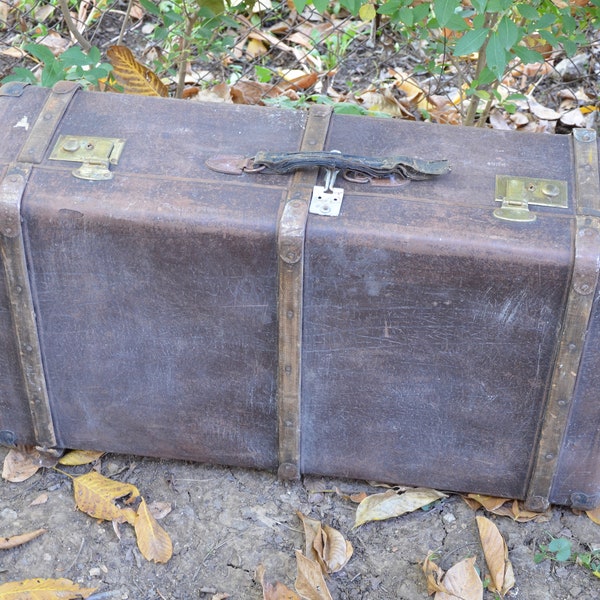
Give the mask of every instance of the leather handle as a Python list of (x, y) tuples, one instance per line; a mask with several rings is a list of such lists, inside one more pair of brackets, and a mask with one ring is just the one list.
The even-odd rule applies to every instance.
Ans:
[(367, 176), (377, 178), (389, 176), (395, 174), (408, 179), (427, 179), (450, 172), (450, 167), (447, 160), (426, 160), (403, 156), (396, 156), (384, 158), (365, 157), (331, 151), (276, 153), (259, 151), (253, 159), (253, 168), (259, 169), (264, 168), (270, 172), (281, 174), (292, 172), (296, 170), (319, 167), (363, 174)]

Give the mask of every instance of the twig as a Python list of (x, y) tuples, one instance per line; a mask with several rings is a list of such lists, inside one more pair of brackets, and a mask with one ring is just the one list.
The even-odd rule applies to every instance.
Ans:
[(83, 36), (79, 31), (76, 26), (71, 17), (69, 9), (67, 0), (59, 0), (61, 11), (66, 25), (70, 32), (76, 40), (81, 46), (83, 50), (88, 51), (91, 49), (91, 45)]
[(133, 3), (133, 0), (129, 0), (122, 25), (117, 42), (117, 45), (122, 45), (122, 41), (125, 34), (126, 29), (129, 19)]
[(83, 538), (81, 544), (77, 553), (70, 564), (66, 567), (62, 568), (57, 568), (57, 571), (62, 573), (67, 572), (70, 570), (78, 559), (82, 551), (85, 542), (85, 538)]

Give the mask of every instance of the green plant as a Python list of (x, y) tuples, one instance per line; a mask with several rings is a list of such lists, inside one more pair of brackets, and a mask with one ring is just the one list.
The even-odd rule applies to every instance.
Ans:
[[(593, 0), (589, 5), (557, 7), (551, 0), (538, 0), (516, 3), (511, 0), (434, 0), (430, 2), (416, 2), (412, 0), (383, 0), (376, 8), (371, 0), (340, 0), (339, 4), (354, 15), (359, 15), (364, 19), (374, 19), (377, 13), (388, 20), (396, 28), (401, 29), (407, 39), (421, 42), (427, 57), (420, 69), (439, 76), (452, 69), (459, 78), (459, 86), (471, 100), (463, 124), (471, 125), (485, 120), (494, 102), (506, 102), (505, 95), (499, 89), (507, 75), (516, 65), (544, 62), (544, 54), (540, 51), (543, 45), (572, 57), (587, 41), (585, 33), (589, 27), (598, 27), (600, 23), (600, 0)], [(331, 4), (325, 0), (311, 0), (316, 9), (322, 12)], [(302, 10), (307, 0), (294, 0), (297, 9)], [(484, 108), (480, 109), (480, 101), (486, 102)]]
[(176, 97), (182, 97), (187, 66), (191, 56), (205, 56), (222, 52), (233, 45), (233, 37), (226, 35), (228, 28), (235, 28), (239, 25), (230, 15), (235, 9), (229, 7), (225, 8), (224, 0), (160, 0), (157, 4), (150, 0), (138, 0), (145, 10), (157, 18), (159, 24), (153, 31), (151, 37), (162, 49), (161, 57), (154, 66), (155, 72), (168, 71), (172, 65), (176, 65), (177, 79)]
[(86, 53), (76, 46), (66, 50), (57, 58), (48, 47), (40, 44), (31, 43), (24, 46), (24, 50), (36, 59), (41, 66), (41, 72), (37, 76), (34, 71), (21, 67), (14, 68), (12, 74), (2, 79), (3, 84), (10, 81), (23, 81), (46, 87), (51, 87), (57, 82), (63, 80), (77, 81), (85, 87), (98, 86), (99, 82), (109, 77), (112, 68), (110, 64), (101, 62), (101, 55), (98, 48), (93, 47)]
[(546, 560), (551, 560), (560, 563), (573, 563), (581, 566), (588, 570), (595, 576), (600, 578), (600, 550), (592, 550), (584, 552), (573, 551), (571, 541), (565, 538), (554, 538), (547, 544), (541, 544), (538, 551), (534, 556), (534, 562), (538, 564)]

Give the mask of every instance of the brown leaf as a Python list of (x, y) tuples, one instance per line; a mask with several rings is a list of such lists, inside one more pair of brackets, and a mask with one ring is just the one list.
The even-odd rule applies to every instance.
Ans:
[(423, 564), (422, 568), (427, 580), (427, 591), (429, 595), (431, 595), (437, 592), (445, 592), (446, 588), (442, 585), (442, 581), (444, 574), (443, 570), (435, 563), (433, 562), (432, 558), (433, 554), (429, 553)]
[(514, 575), (512, 565), (508, 557), (508, 549), (502, 536), (494, 523), (485, 517), (479, 516), (476, 519), (483, 549), (491, 580), (490, 591), (497, 592), (503, 597), (515, 584)]
[[(489, 511), (493, 511), (497, 509), (501, 506), (508, 502), (508, 499), (496, 497), (477, 494), (468, 494), (465, 499), (473, 500), (480, 506), (484, 508)], [(472, 505), (468, 503), (470, 506)]]
[(43, 455), (33, 447), (20, 447), (11, 449), (7, 454), (4, 461), (2, 474), (2, 478), (14, 483), (23, 482), (31, 477), (43, 466), (51, 467), (55, 465), (57, 460), (51, 456)]
[(105, 477), (95, 471), (92, 471), (84, 475), (74, 478), (73, 483), (75, 500), (78, 509), (97, 519), (124, 522), (133, 522), (132, 510), (117, 506), (114, 501), (121, 498), (130, 497), (131, 499), (139, 497), (139, 492), (137, 488), (130, 484), (118, 482)]
[(472, 557), (463, 560), (451, 567), (446, 573), (443, 580), (443, 586), (446, 591), (438, 591), (433, 600), (482, 600), (483, 596), (483, 585), (475, 567), (476, 558)]
[(138, 547), (144, 557), (148, 560), (160, 563), (165, 563), (169, 561), (172, 555), (172, 543), (168, 534), (158, 523), (149, 510), (147, 504), (143, 498), (137, 510), (137, 515), (134, 524), (137, 540)]
[(72, 450), (61, 457), (58, 462), (62, 465), (69, 466), (79, 466), (91, 463), (99, 459), (104, 453), (103, 451), (81, 450)]
[(556, 111), (548, 107), (546, 107), (537, 102), (533, 96), (528, 96), (528, 101), (529, 107), (533, 115), (542, 120), (549, 120), (551, 121), (559, 119), (561, 115)]
[[(318, 562), (319, 560), (319, 549), (322, 549), (322, 526), (320, 521), (306, 516), (298, 511), (296, 513), (303, 523), (305, 538), (305, 554), (310, 560)], [(315, 540), (317, 543), (317, 547), (315, 547)]]
[(588, 517), (591, 520), (595, 523), (600, 525), (600, 507), (598, 507), (592, 510), (585, 511), (585, 513)]
[(13, 536), (9, 537), (0, 538), (0, 549), (10, 549), (24, 544), (36, 538), (41, 535), (47, 531), (46, 529), (39, 529), (34, 531), (23, 534)]
[(112, 74), (117, 82), (123, 87), (125, 93), (149, 96), (157, 96), (168, 97), (168, 90), (157, 75), (151, 70), (137, 61), (130, 49), (125, 46), (110, 46), (107, 51), (107, 56), (113, 67)]
[(370, 521), (382, 520), (399, 516), (406, 513), (419, 509), (439, 499), (448, 497), (447, 495), (436, 490), (425, 488), (413, 488), (401, 494), (396, 493), (393, 489), (383, 493), (370, 495), (358, 505), (356, 513), (355, 528)]
[(155, 501), (148, 504), (148, 508), (155, 519), (160, 520), (169, 514), (172, 510), (172, 505), (167, 502)]
[(323, 546), (321, 559), (326, 566), (327, 572), (331, 574), (339, 571), (347, 564), (353, 553), (353, 547), (351, 543), (345, 539), (343, 535), (337, 530), (327, 525), (322, 528)]
[(5, 583), (0, 585), (0, 600), (55, 600), (59, 599), (66, 600), (73, 600), (82, 598), (86, 598), (96, 591), (96, 588), (83, 588), (67, 579), (31, 579), (22, 581)]
[(280, 582), (273, 584), (267, 581), (266, 582), (265, 574), (266, 575), (264, 566), (262, 564), (257, 567), (256, 574), (257, 579), (259, 580), (263, 589), (263, 600), (300, 600), (300, 597), (296, 593)]
[(326, 584), (321, 567), (318, 563), (305, 557), (300, 551), (296, 550), (297, 568), (297, 576), (295, 584), (296, 590), (300, 596), (306, 600), (332, 600), (332, 598)]
[(48, 501), (48, 495), (47, 493), (43, 493), (39, 495), (28, 505), (31, 506), (36, 506), (44, 504)]

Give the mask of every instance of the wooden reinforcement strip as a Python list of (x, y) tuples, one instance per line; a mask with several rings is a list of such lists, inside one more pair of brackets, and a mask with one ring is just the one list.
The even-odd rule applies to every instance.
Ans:
[[(301, 473), (301, 377), (303, 288), (304, 270), (304, 245), (309, 206), (313, 187), (317, 183), (318, 168), (295, 171), (279, 221), (278, 236), (279, 270), (278, 275), (278, 381), (279, 477), (283, 479), (298, 479)], [(310, 109), (300, 151), (318, 151), (324, 148), (332, 109), (324, 106), (316, 105)]]

